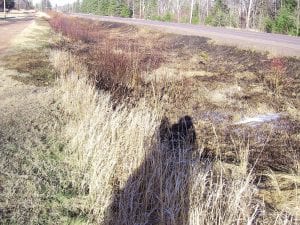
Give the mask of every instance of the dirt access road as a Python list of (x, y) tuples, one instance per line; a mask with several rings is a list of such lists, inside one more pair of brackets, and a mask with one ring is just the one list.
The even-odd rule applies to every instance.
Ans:
[(17, 35), (23, 31), (33, 20), (35, 15), (31, 14), (30, 15), (23, 17), (19, 18), (12, 16), (8, 16), (7, 20), (1, 19), (0, 22), (0, 55), (2, 55), (6, 49), (8, 49), (10, 45), (10, 41)]
[(33, 19), (32, 17), (28, 17), (16, 19), (17, 18), (12, 16), (4, 20), (0, 20), (0, 103), (0, 124), (2, 128), (0, 131), (0, 137), (1, 135), (1, 131), (8, 122), (13, 116), (17, 114), (15, 113), (23, 110), (18, 108), (23, 108), (23, 101), (25, 97), (30, 93), (32, 88), (26, 86), (21, 83), (15, 80), (10, 77), (18, 73), (15, 71), (9, 70), (5, 68), (6, 58), (7, 55), (12, 46), (12, 41), (26, 28), (32, 23)]
[(28, 27), (33, 23), (34, 16), (32, 16), (16, 19), (4, 21), (0, 21), (0, 67), (0, 137), (1, 140), (1, 133), (8, 133), (7, 129), (13, 130), (15, 127), (7, 125), (19, 118), (27, 117), (30, 115), (36, 115), (32, 111), (37, 111), (41, 104), (37, 104), (37, 97), (42, 90), (43, 92), (45, 88), (38, 88), (34, 86), (24, 84), (12, 78), (14, 76), (20, 76), (23, 75), (14, 70), (8, 69), (6, 65), (9, 61), (8, 62), (7, 58), (10, 54), (14, 54), (15, 48), (13, 41)]
[(229, 29), (225, 28), (211, 27), (200, 25), (195, 25), (175, 23), (171, 23), (156, 21), (138, 19), (107, 17), (83, 14), (72, 14), (73, 16), (86, 18), (95, 20), (104, 21), (108, 21), (124, 23), (135, 25), (144, 26), (149, 26), (158, 30), (173, 33), (187, 35), (193, 35), (206, 37), (211, 38), (218, 43), (223, 44), (236, 46), (240, 48), (247, 49), (252, 49), (260, 51), (265, 51), (269, 52), (272, 56), (291, 56), (300, 57), (300, 37), (294, 37), (286, 35), (274, 34), (260, 32), (256, 32), (244, 30)]

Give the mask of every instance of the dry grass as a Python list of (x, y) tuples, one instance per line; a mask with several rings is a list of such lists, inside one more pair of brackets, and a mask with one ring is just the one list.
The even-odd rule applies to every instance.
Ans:
[[(64, 143), (60, 135), (63, 119), (60, 115), (53, 89), (46, 87), (38, 87), (34, 85), (26, 85), (11, 77), (29, 77), (35, 74), (36, 67), (27, 65), (36, 65), (43, 61), (42, 65), (37, 65), (42, 72), (48, 76), (49, 63), (45, 63), (49, 60), (46, 56), (50, 49), (45, 49), (45, 40), (50, 38), (49, 28), (46, 21), (39, 20), (18, 36), (8, 55), (4, 55), (0, 61), (1, 65), (0, 96), (1, 105), (0, 112), (0, 183), (0, 224), (67, 224), (78, 221), (85, 221), (84, 216), (73, 219), (74, 209), (66, 203), (70, 196), (76, 196), (76, 192), (68, 182), (66, 178), (68, 167), (62, 160)], [(6, 69), (18, 67), (22, 65), (19, 71)], [(36, 75), (38, 79), (43, 79), (41, 75)], [(45, 82), (50, 82), (51, 80), (45, 78)], [(36, 26), (40, 27), (36, 33)], [(31, 79), (29, 84), (34, 84)], [(25, 70), (26, 74), (21, 72)]]
[[(125, 163), (109, 174), (119, 174), (117, 180), (112, 181), (110, 192), (116, 198), (102, 200), (106, 207), (96, 210), (96, 216), (92, 213), (92, 218), (99, 222), (107, 220), (106, 213), (108, 206), (113, 204), (110, 215), (116, 219), (114, 223), (118, 224), (127, 220), (129, 224), (142, 223), (148, 220), (153, 224), (153, 215), (167, 225), (173, 220), (173, 224), (181, 224), (190, 220), (210, 224), (214, 224), (227, 219), (219, 214), (210, 213), (218, 220), (209, 219), (208, 210), (211, 205), (203, 206), (203, 202), (207, 202), (207, 193), (217, 192), (217, 188), (221, 188), (220, 193), (234, 197), (229, 190), (250, 189), (245, 192), (245, 202), (237, 202), (242, 206), (240, 211), (232, 212), (235, 206), (230, 203), (218, 205), (216, 211), (234, 216), (227, 218), (229, 223), (239, 222), (238, 217), (244, 222), (269, 224), (271, 220), (274, 224), (289, 223), (293, 224), (298, 215), (297, 205), (288, 203), (287, 199), (273, 201), (279, 197), (273, 190), (274, 184), (267, 185), (270, 179), (264, 175), (274, 171), (279, 174), (288, 173), (296, 180), (298, 176), (295, 172), (299, 161), (298, 135), (299, 123), (296, 111), (299, 107), (292, 87), (297, 88), (297, 82), (286, 82), (286, 78), (295, 81), (300, 62), (290, 59), (272, 60), (263, 55), (249, 51), (242, 51), (231, 47), (212, 45), (204, 38), (164, 34), (151, 31), (151, 38), (147, 29), (139, 29), (126, 25), (102, 22), (95, 22), (90, 31), (92, 40), (79, 41), (80, 37), (60, 26), (71, 40), (65, 40), (62, 49), (70, 52), (75, 56), (75, 60), (83, 62), (87, 66), (83, 73), (93, 74), (91, 82), (98, 81), (97, 89), (109, 91), (112, 107), (120, 114), (118, 107), (128, 110), (148, 111), (152, 113), (148, 108), (154, 108), (159, 119), (163, 115), (168, 116), (173, 123), (186, 114), (193, 117), (198, 147), (194, 157), (187, 165), (204, 157), (209, 161), (209, 168), (218, 168), (208, 172), (208, 189), (195, 190), (187, 203), (176, 195), (176, 188), (169, 184), (165, 187), (165, 180), (154, 162), (172, 161), (172, 156), (168, 159), (155, 155), (151, 162), (152, 150), (162, 152), (158, 136), (159, 121), (156, 121), (156, 130), (152, 137), (152, 146), (142, 150), (145, 156), (133, 173), (123, 177), (122, 168), (130, 166)], [(183, 190), (182, 196), (189, 196), (196, 175), (192, 173), (192, 166), (178, 166), (189, 178), (180, 178), (177, 171), (169, 175), (175, 184), (177, 180)], [(278, 112), (282, 115), (280, 120), (259, 125), (237, 125), (242, 118)], [(156, 51), (164, 60), (157, 64), (148, 64), (148, 61), (140, 60), (140, 53), (146, 57)], [(107, 80), (107, 73), (112, 80), (117, 79), (128, 88), (130, 92), (122, 91), (117, 94), (111, 82)], [(162, 176), (160, 191), (145, 179), (148, 175), (145, 171), (153, 171), (153, 181)], [(294, 187), (290, 193), (296, 200), (298, 183), (290, 180), (290, 185)], [(93, 131), (87, 145), (93, 144), (93, 140), (104, 134)], [(102, 57), (97, 57), (100, 48), (107, 49), (108, 45), (110, 50)], [(73, 30), (81, 29), (82, 24), (90, 22), (83, 20), (81, 25), (77, 26), (73, 19)], [(132, 85), (131, 76), (140, 78), (138, 85)], [(86, 147), (79, 144), (88, 137), (83, 135), (74, 146)], [(161, 170), (169, 168), (169, 164), (158, 163)], [(90, 120), (84, 129), (81, 125), (79, 130), (87, 129), (94, 124)], [(66, 65), (79, 64), (73, 63), (69, 59), (56, 61), (64, 61)], [(120, 61), (123, 69), (110, 65)], [(137, 221), (130, 221), (123, 215), (131, 215)], [(56, 19), (61, 25), (68, 17)], [(161, 199), (162, 204), (153, 203), (155, 198)], [(138, 70), (134, 69), (131, 62), (137, 62)], [(93, 26), (98, 28), (99, 35), (92, 31)], [(191, 214), (187, 215), (182, 208), (188, 208)], [(195, 204), (202, 209), (195, 209), (189, 204)], [(141, 101), (147, 105), (146, 109), (140, 106)], [(117, 150), (117, 154), (127, 159), (128, 158)], [(200, 159), (198, 166), (202, 169), (203, 163)], [(134, 104), (124, 104), (124, 96), (127, 101)], [(198, 202), (191, 203), (195, 195)], [(81, 92), (70, 82), (77, 93)], [(218, 202), (211, 193), (210, 198)], [(288, 207), (281, 207), (285, 201)], [(166, 203), (171, 209), (164, 209)], [(156, 192), (164, 195), (153, 196)], [(128, 48), (128, 42), (134, 48)], [(104, 189), (97, 185), (97, 190)], [(88, 42), (94, 42), (95, 47)], [(89, 113), (84, 113), (82, 119)], [(149, 191), (143, 188), (149, 186)], [(108, 178), (101, 178), (101, 182)], [(151, 209), (147, 215), (147, 208)], [(202, 199), (201, 192), (205, 193)], [(166, 216), (165, 211), (171, 214)], [(108, 110), (112, 115), (114, 111)], [(66, 53), (58, 53), (62, 56)], [(82, 76), (76, 76), (81, 80)], [(127, 144), (116, 144), (122, 146)], [(119, 205), (115, 206), (117, 200)]]
[[(284, 212), (287, 208), (271, 213), (259, 197), (260, 193), (255, 184), (253, 171), (249, 169), (249, 146), (237, 142), (235, 151), (239, 154), (240, 162), (236, 164), (227, 163), (221, 158), (214, 159), (206, 155), (204, 146), (197, 146), (191, 154), (187, 154), (188, 144), (179, 149), (170, 148), (160, 141), (159, 132), (161, 114), (158, 109), (149, 109), (145, 103), (150, 100), (143, 99), (133, 108), (128, 108), (124, 105), (120, 105), (117, 109), (113, 108), (109, 93), (97, 92), (90, 82), (83, 76), (73, 75), (60, 79), (59, 92), (62, 97), (61, 104), (70, 119), (65, 131), (70, 141), (67, 148), (68, 160), (73, 167), (73, 171), (70, 176), (73, 184), (79, 188), (85, 203), (79, 208), (83, 212), (88, 212), (90, 223), (95, 224), (228, 224), (271, 224), (295, 224), (293, 218), (286, 216)], [(64, 62), (68, 61), (67, 65), (71, 64), (78, 71), (87, 71), (75, 59), (62, 52), (55, 51), (52, 55), (54, 59), (66, 57)], [(216, 136), (215, 141), (220, 137)]]
[[(253, 211), (252, 203), (260, 209), (260, 204), (254, 198), (255, 189), (251, 182), (251, 175), (246, 173), (234, 178), (227, 178), (221, 169), (214, 169), (213, 163), (209, 161), (199, 161), (191, 156), (187, 158), (185, 149), (166, 149), (158, 142), (157, 135), (159, 123), (159, 114), (147, 108), (143, 102), (129, 110), (124, 106), (113, 111), (109, 95), (101, 92), (97, 93), (84, 78), (78, 79), (77, 75), (71, 77), (61, 81), (61, 89), (63, 93), (62, 104), (66, 109), (69, 115), (75, 115), (74, 122), (67, 126), (67, 134), (71, 137), (69, 147), (70, 160), (79, 171), (73, 179), (86, 195), (87, 200), (86, 205), (90, 212), (94, 222), (108, 224), (125, 224), (150, 223), (154, 212), (158, 213), (156, 219), (162, 224), (183, 224), (229, 224), (250, 223), (257, 219), (258, 211)], [(118, 198), (119, 212), (110, 212), (114, 217), (107, 217), (108, 211), (115, 209), (110, 206)], [(189, 207), (189, 214), (182, 218), (185, 207)], [(195, 156), (201, 154), (201, 149), (196, 149)], [(178, 153), (170, 153), (166, 155), (165, 151), (178, 151)], [(237, 171), (241, 169), (237, 167), (233, 172)], [(173, 154), (179, 154), (175, 159)], [(220, 161), (220, 168), (224, 167)], [(178, 161), (180, 158), (183, 162)]]
[(34, 21), (26, 28), (15, 38), (12, 41), (13, 47), (12, 51), (19, 51), (44, 48), (50, 45), (50, 37), (51, 29), (48, 25), (47, 27), (47, 22), (44, 18), (40, 16), (39, 18)]
[[(16, 133), (6, 140), (1, 163), (1, 180), (7, 180), (1, 198), (0, 214), (4, 223), (47, 224), (181, 224), (299, 224), (298, 196), (299, 176), (298, 121), (289, 115), (275, 124), (269, 123), (258, 126), (242, 126), (234, 124), (242, 117), (289, 108), (291, 113), (297, 111), (296, 97), (290, 91), (283, 93), (281, 88), (291, 89), (283, 83), (273, 89), (262, 75), (266, 72), (273, 73), (268, 66), (271, 61), (255, 62), (259, 60), (266, 60), (264, 56), (224, 46), (211, 46), (206, 39), (155, 33), (148, 39), (149, 31), (121, 24), (103, 23), (91, 24), (89, 36), (81, 40), (82, 35), (87, 35), (84, 30), (77, 33), (76, 23), (65, 18), (57, 18), (56, 28), (63, 28), (69, 38), (60, 40), (55, 46), (67, 51), (55, 50), (47, 53), (52, 66), (61, 74), (52, 90), (53, 101), (45, 102), (47, 111), (40, 110), (43, 119), (34, 120), (25, 116), (4, 125)], [(118, 80), (131, 91), (116, 93)], [(162, 70), (175, 79), (156, 79), (155, 77), (165, 75)], [(24, 127), (26, 135), (18, 131), (22, 121), (28, 121)], [(285, 62), (297, 69), (299, 64), (290, 59)], [(0, 138), (5, 138), (9, 132), (1, 128)], [(157, 55), (164, 60), (152, 61)], [(91, 22), (83, 21), (79, 27)], [(181, 75), (175, 78), (173, 72)], [(99, 30), (105, 34), (98, 36)], [(17, 136), (18, 141), (10, 141)], [(295, 72), (290, 75), (294, 80)], [(139, 82), (133, 82), (135, 76)], [(12, 143), (17, 144), (10, 149)], [(98, 33), (93, 31), (96, 26)], [(66, 24), (70, 25), (66, 31)], [(90, 43), (97, 43), (94, 47)]]
[(49, 58), (49, 51), (46, 49), (50, 47), (52, 41), (55, 41), (50, 39), (51, 30), (46, 20), (41, 17), (37, 17), (39, 18), (33, 22), (15, 38), (12, 42), (12, 46), (13, 46), (5, 57), (5, 66), (10, 69), (15, 70), (20, 74), (13, 75), (13, 78), (26, 84), (33, 84), (37, 86), (46, 86), (53, 83), (57, 74), (50, 65)]

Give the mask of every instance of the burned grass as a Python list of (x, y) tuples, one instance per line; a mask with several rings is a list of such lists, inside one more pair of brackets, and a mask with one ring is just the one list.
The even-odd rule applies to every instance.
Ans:
[[(285, 112), (289, 104), (298, 108), (298, 97), (300, 65), (299, 60), (291, 58), (270, 59), (267, 55), (251, 51), (242, 50), (232, 47), (212, 44), (207, 38), (167, 34), (152, 31), (149, 38), (150, 31), (144, 28), (138, 28), (131, 25), (119, 24), (108, 22), (98, 22), (55, 15), (50, 22), (54, 29), (66, 35), (70, 40), (63, 44), (63, 50), (67, 50), (81, 58), (88, 69), (91, 78), (98, 89), (109, 91), (114, 94), (116, 100), (120, 102), (126, 99), (130, 101), (134, 99), (147, 96), (148, 92), (155, 93), (162, 105), (163, 109), (169, 117), (175, 118), (188, 112), (192, 116), (201, 120), (200, 112), (212, 112), (223, 111), (227, 119), (217, 118), (214, 114), (215, 119), (209, 121), (213, 124), (221, 120), (225, 123), (229, 123), (259, 108), (261, 104), (268, 104), (267, 108), (280, 112)], [(169, 80), (162, 77), (167, 74), (156, 73), (162, 68), (166, 68), (171, 74), (178, 74)], [(287, 136), (294, 135), (298, 130), (286, 128)], [(290, 123), (298, 127), (298, 121), (290, 121)], [(283, 145), (277, 142), (274, 146), (279, 145)], [(224, 134), (221, 129), (220, 135)], [(83, 34), (87, 38), (82, 38)]]
[[(112, 100), (117, 104), (126, 102), (133, 106), (140, 98), (145, 98), (150, 107), (158, 107), (169, 118), (173, 121), (185, 115), (190, 115), (195, 122), (195, 129), (198, 135), (197, 142), (201, 149), (212, 159), (217, 159), (232, 165), (240, 165), (243, 160), (238, 149), (248, 149), (247, 161), (249, 164), (248, 171), (253, 171), (257, 185), (261, 187), (263, 183), (269, 181), (258, 178), (263, 174), (272, 171), (276, 173), (299, 174), (299, 165), (294, 162), (299, 162), (300, 157), (299, 140), (300, 122), (299, 113), (299, 86), (300, 60), (293, 58), (286, 58), (272, 59), (266, 54), (243, 50), (232, 47), (212, 44), (209, 39), (200, 37), (166, 34), (123, 24), (107, 22), (99, 22), (56, 15), (49, 21), (53, 28), (68, 37), (55, 47), (70, 52), (76, 56), (87, 68), (90, 79), (98, 89), (108, 91), (113, 95)], [(278, 120), (256, 124), (238, 124), (241, 119), (259, 114), (278, 113), (282, 115)], [(273, 186), (265, 188), (264, 196), (272, 195)], [(269, 200), (272, 207), (277, 208), (276, 202)], [(292, 185), (297, 190), (298, 184)]]

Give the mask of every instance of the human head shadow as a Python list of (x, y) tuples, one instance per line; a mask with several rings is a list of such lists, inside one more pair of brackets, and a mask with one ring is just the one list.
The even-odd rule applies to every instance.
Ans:
[(154, 225), (158, 224), (169, 225), (183, 225), (188, 224), (189, 216), (189, 192), (190, 164), (193, 150), (197, 149), (196, 140), (196, 133), (191, 117), (185, 115), (176, 123), (172, 125), (167, 118), (162, 119), (161, 123), (158, 129), (156, 139), (150, 149), (143, 162), (128, 179), (125, 185), (122, 189), (116, 187), (111, 204), (106, 211), (104, 220), (104, 224), (115, 225), (130, 225), (137, 224)]

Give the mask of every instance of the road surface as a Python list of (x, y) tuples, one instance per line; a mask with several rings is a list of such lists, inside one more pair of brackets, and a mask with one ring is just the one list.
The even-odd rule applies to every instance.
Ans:
[(31, 16), (28, 16), (20, 18), (13, 17), (11, 18), (7, 18), (7, 20), (0, 20), (0, 55), (2, 55), (6, 49), (8, 49), (11, 43), (11, 40), (17, 35), (23, 31), (34, 19), (34, 15), (29, 15)]
[(118, 22), (141, 26), (146, 26), (170, 33), (173, 33), (187, 35), (193, 35), (207, 37), (213, 39), (216, 43), (236, 46), (245, 49), (252, 49), (260, 51), (266, 51), (275, 56), (293, 56), (300, 57), (300, 37), (296, 37), (285, 35), (267, 33), (244, 30), (230, 29), (226, 28), (212, 27), (201, 25), (196, 25), (155, 21), (139, 19), (124, 18), (112, 17), (108, 17), (85, 14), (78, 14), (70, 14), (74, 16), (86, 18), (95, 20), (104, 21)]

